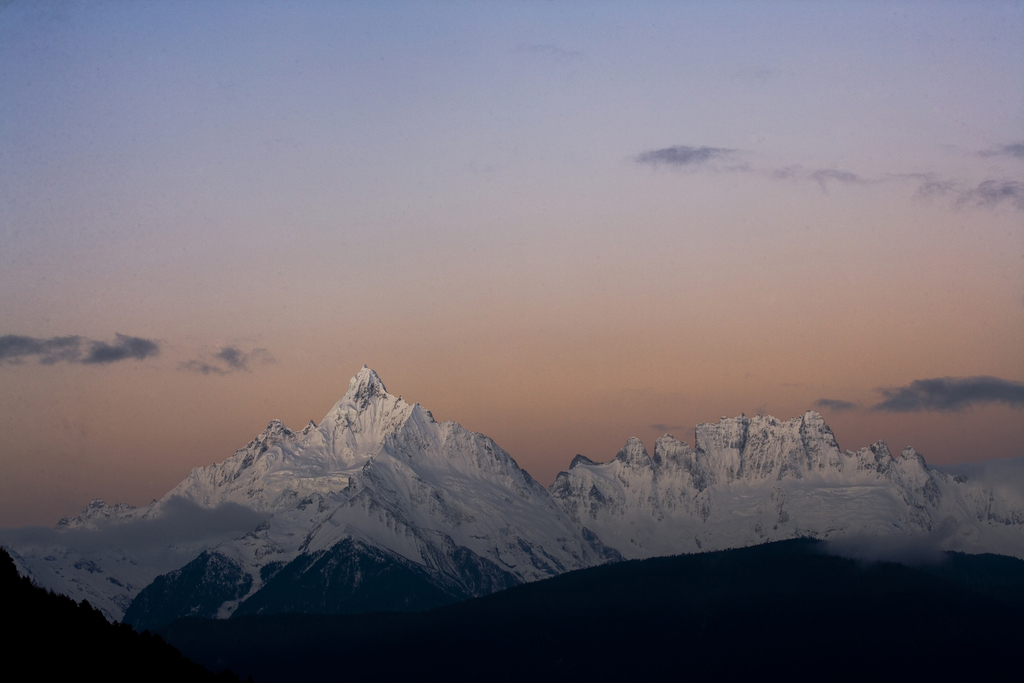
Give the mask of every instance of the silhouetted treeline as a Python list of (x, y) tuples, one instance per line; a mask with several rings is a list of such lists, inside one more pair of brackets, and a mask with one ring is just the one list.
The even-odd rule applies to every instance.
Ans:
[(20, 577), (10, 555), (0, 547), (0, 592), (7, 626), (2, 637), (4, 668), (9, 679), (80, 680), (91, 674), (106, 680), (238, 682), (238, 678), (228, 670), (215, 674), (186, 658), (176, 649), (148, 631), (139, 635), (129, 625), (109, 623), (101, 612), (84, 601), (80, 604), (69, 598), (35, 586), (27, 577)]
[(866, 564), (823, 554), (817, 541), (797, 540), (728, 551), (617, 563), (571, 573), (422, 613), (383, 613), (345, 616), (313, 615), (248, 616), (220, 621), (182, 619), (159, 631), (190, 657), (209, 666), (226, 666), (261, 683), (304, 679), (400, 681), (504, 681), (699, 680), (704, 677), (780, 675), (790, 679), (851, 678), (922, 680), (927, 676), (994, 676), (1018, 671), (1019, 649), (1024, 637), (1024, 562), (1011, 558), (948, 553), (941, 565), (917, 569), (893, 563)]

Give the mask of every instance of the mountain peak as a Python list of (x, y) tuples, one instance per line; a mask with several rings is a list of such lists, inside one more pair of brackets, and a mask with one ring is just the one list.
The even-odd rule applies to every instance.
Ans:
[(383, 397), (388, 395), (385, 385), (375, 371), (364, 365), (362, 369), (351, 379), (346, 393), (340, 403), (350, 403), (360, 410), (364, 409), (374, 397)]
[(635, 437), (629, 437), (624, 447), (616, 455), (615, 460), (620, 461), (632, 466), (651, 467), (651, 460), (641, 440)]
[(382, 381), (374, 370), (365, 365), (350, 381), (348, 393), (368, 396), (377, 395), (388, 393)]
[(570, 470), (574, 468), (579, 465), (594, 465), (599, 464), (581, 454), (577, 454), (572, 460), (569, 466)]
[[(342, 438), (354, 452), (364, 452), (368, 455), (379, 446), (385, 434), (393, 432), (400, 427), (413, 412), (413, 406), (396, 396), (389, 394), (379, 376), (368, 366), (364, 366), (351, 380), (347, 391), (320, 423), (319, 430), (326, 429), (334, 434), (333, 438)], [(363, 444), (357, 447), (354, 442), (348, 443), (348, 436), (340, 437), (343, 431), (351, 436), (357, 433), (361, 435), (356, 439)], [(334, 432), (337, 427), (341, 432)]]

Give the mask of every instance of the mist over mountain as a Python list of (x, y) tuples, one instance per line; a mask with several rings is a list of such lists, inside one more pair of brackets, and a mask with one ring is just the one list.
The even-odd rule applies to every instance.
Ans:
[(219, 618), (288, 613), (351, 614), (374, 611), (419, 611), (609, 562), (741, 547), (794, 538), (823, 539), (836, 554), (861, 560), (928, 559), (948, 550), (1024, 557), (1024, 490), (998, 479), (932, 469), (912, 447), (894, 455), (882, 441), (857, 451), (841, 451), (830, 428), (814, 411), (787, 421), (765, 416), (731, 418), (697, 426), (693, 446), (667, 435), (658, 440), (652, 457), (638, 439), (630, 439), (612, 460), (600, 464), (578, 455), (546, 490), (490, 439), (451, 422), (436, 422), (428, 410), (389, 393), (376, 373), (364, 366), (323, 420), (295, 432), (277, 421), (224, 462), (195, 469), (162, 499), (140, 508), (94, 501), (77, 518), (61, 520), (56, 529), (32, 528), (0, 531), (0, 543), (9, 548), (19, 571), (44, 586), (95, 605), (109, 617), (152, 630), (181, 617)]

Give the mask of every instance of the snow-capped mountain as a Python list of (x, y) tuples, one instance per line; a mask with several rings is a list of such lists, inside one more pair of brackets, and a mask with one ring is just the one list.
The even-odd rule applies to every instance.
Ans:
[[(134, 575), (130, 585), (119, 579), (125, 565), (137, 567), (129, 549), (116, 561), (109, 552), (81, 554), (67, 549), (17, 548), (16, 562), (42, 583), (92, 602), (119, 620), (140, 591), (158, 576), (181, 569), (150, 588), (128, 617), (147, 623), (141, 612), (182, 609), (185, 613), (227, 617), (244, 604), (242, 611), (282, 611), (299, 599), (281, 586), (307, 583), (318, 586), (352, 584), (353, 577), (387, 595), (377, 609), (410, 607), (472, 596), (618, 558), (592, 534), (573, 523), (542, 487), (493, 441), (451, 422), (437, 423), (427, 410), (388, 393), (378, 376), (365, 366), (351, 381), (347, 392), (318, 425), (294, 433), (275, 420), (263, 433), (223, 463), (196, 469), (162, 499), (142, 509), (93, 502), (79, 518), (60, 521), (60, 530), (93, 529), (157, 520), (186, 503), (208, 510), (247, 508), (256, 520), (251, 527), (228, 538), (206, 538), (204, 547), (191, 546), (191, 564), (172, 557), (164, 567), (147, 566), (149, 576)], [(357, 591), (335, 600), (366, 607)], [(391, 584), (413, 586), (406, 597)], [(90, 562), (94, 571), (74, 571), (85, 562)], [(305, 612), (319, 608), (303, 603)]]
[(929, 538), (939, 548), (970, 552), (995, 552), (1024, 558), (1024, 491), (1005, 490), (999, 495), (975, 481), (934, 470), (911, 447), (894, 457), (883, 441), (855, 452), (841, 451), (832, 432), (818, 413), (810, 412), (785, 422), (772, 417), (739, 417), (697, 426), (693, 448), (667, 434), (657, 441), (652, 458), (638, 439), (630, 439), (611, 462), (596, 464), (578, 455), (568, 471), (559, 474), (550, 491), (577, 524), (591, 529), (602, 541), (629, 559), (738, 547), (795, 537), (832, 538), (857, 536)]
[(214, 617), (273, 612), (351, 612), (390, 609), (419, 609), (610, 561), (742, 546), (800, 536), (830, 539), (860, 536), (920, 538), (943, 548), (1024, 556), (1024, 490), (936, 471), (910, 448), (894, 458), (882, 442), (856, 452), (842, 451), (819, 414), (811, 412), (785, 423), (772, 417), (734, 418), (697, 426), (694, 448), (668, 435), (658, 440), (652, 459), (638, 439), (631, 439), (613, 460), (599, 465), (579, 455), (546, 491), (490, 439), (451, 422), (436, 423), (428, 410), (389, 394), (377, 375), (365, 366), (351, 381), (346, 393), (321, 421), (294, 433), (278, 421), (224, 462), (196, 469), (162, 499), (142, 508), (93, 501), (78, 518), (62, 520), (53, 531), (5, 530), (0, 536), (21, 571), (47, 587), (90, 602), (113, 618), (152, 628), (184, 615)]
[[(264, 524), (245, 536), (211, 549), (202, 562), (216, 556), (213, 572), (220, 576), (230, 573), (224, 602), (203, 607), (205, 616), (268, 611), (322, 611), (324, 590), (341, 590), (332, 601), (366, 609), (365, 595), (350, 590), (357, 577), (386, 601), (375, 608), (410, 608), (489, 593), (509, 586), (600, 563), (616, 555), (575, 525), (544, 489), (487, 437), (468, 431), (453, 422), (437, 423), (426, 409), (389, 394), (373, 370), (364, 368), (352, 381), (348, 391), (319, 424), (294, 434), (275, 422), (247, 448), (220, 465), (196, 469), (170, 494), (208, 507), (232, 501), (272, 515)], [(146, 622), (142, 613), (163, 610), (182, 589), (172, 583), (139, 596), (125, 619)], [(173, 581), (191, 587), (193, 578), (187, 571)], [(307, 594), (296, 594), (294, 585), (308, 585)], [(394, 586), (417, 586), (405, 594)]]

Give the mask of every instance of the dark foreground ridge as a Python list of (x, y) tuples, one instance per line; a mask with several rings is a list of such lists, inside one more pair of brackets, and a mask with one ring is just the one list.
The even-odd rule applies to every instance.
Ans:
[(34, 586), (27, 577), (20, 577), (10, 555), (0, 547), (0, 590), (9, 627), (5, 632), (2, 651), (5, 668), (11, 677), (20, 670), (19, 679), (42, 678), (53, 680), (75, 680), (98, 676), (104, 680), (197, 681), (237, 682), (239, 678), (229, 671), (215, 674), (186, 658), (175, 648), (148, 632), (139, 634), (126, 624), (112, 624), (85, 600), (80, 604), (65, 596)]
[(279, 614), (222, 620), (180, 619), (159, 632), (192, 659), (214, 669), (228, 667), (261, 683), (322, 677), (329, 681), (369, 675), (374, 680), (516, 681), (531, 680), (574, 681), (657, 675), (671, 677), (780, 674), (799, 679), (870, 677), (888, 679), (944, 674), (995, 675), (1014, 670), (1024, 631), (1024, 561), (1001, 556), (948, 553), (940, 564), (915, 568), (893, 563), (868, 564), (823, 554), (824, 544), (810, 540), (793, 540), (734, 550), (618, 563), (574, 572), (425, 612), (346, 615)]
[[(240, 604), (233, 614), (234, 618), (252, 614), (305, 613), (328, 614), (355, 614), (379, 611), (417, 612), (467, 599), (475, 594), (465, 586), (477, 587), (476, 593), (489, 593), (517, 584), (515, 577), (464, 548), (453, 549), (449, 557), (463, 585), (453, 581), (443, 582), (417, 564), (401, 556), (352, 539), (345, 539), (325, 551), (302, 555), (286, 565), (267, 565), (263, 569), (265, 583), (261, 589)], [(182, 617), (214, 618), (225, 601), (242, 599), (251, 587), (252, 579), (237, 563), (215, 552), (205, 551), (194, 560), (180, 569), (158, 577), (138, 594), (125, 612), (124, 621), (139, 630), (156, 630)]]

